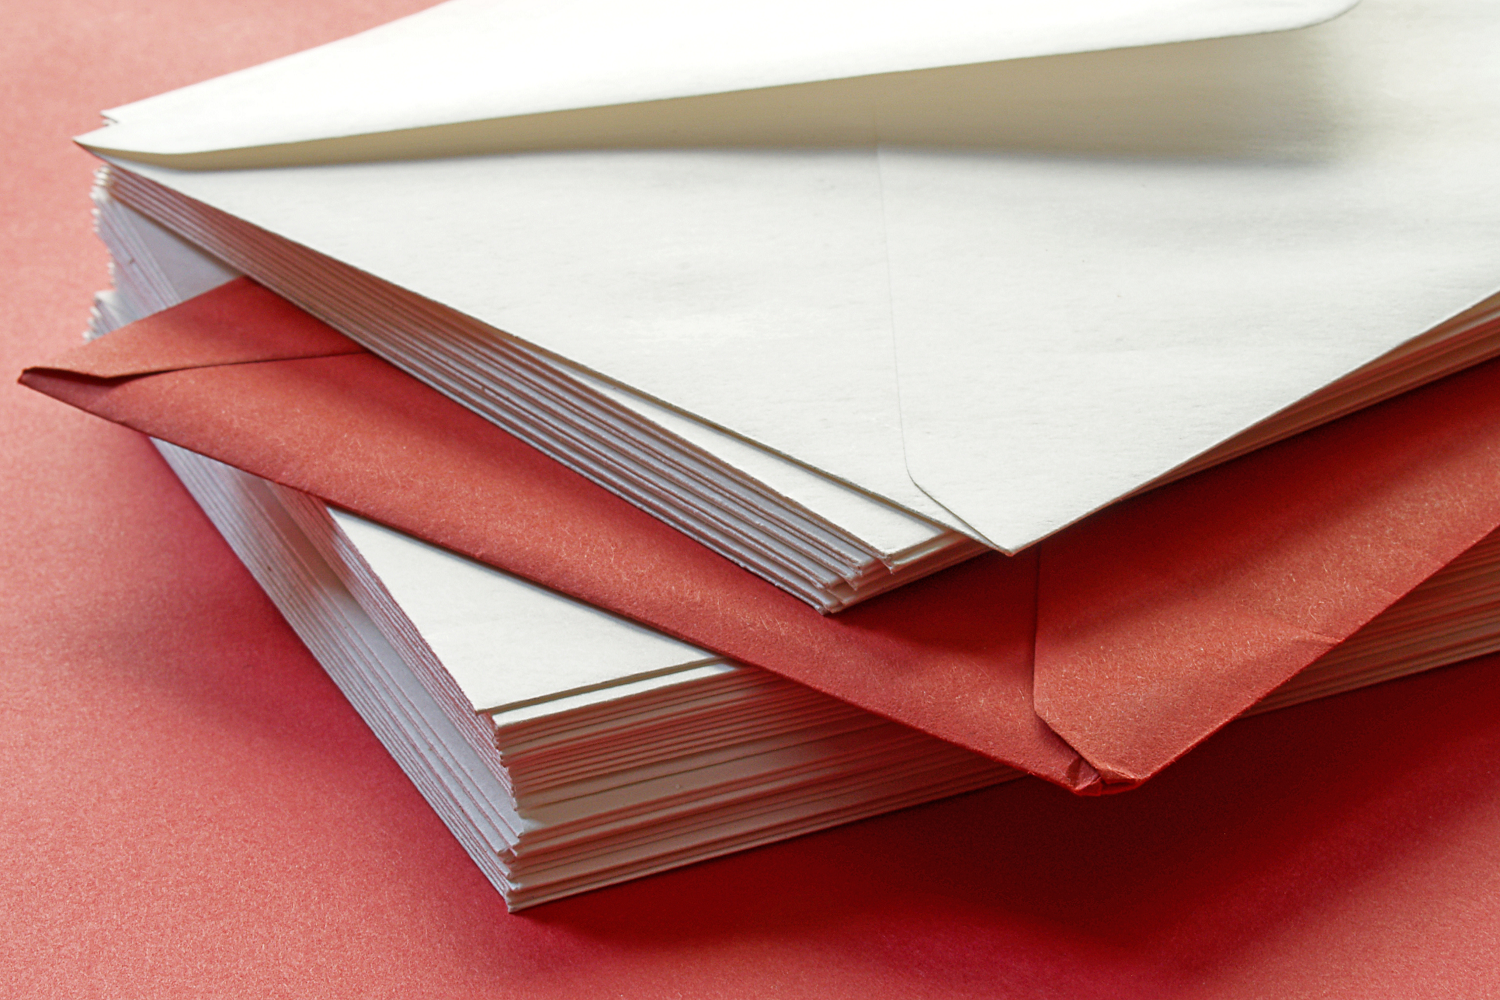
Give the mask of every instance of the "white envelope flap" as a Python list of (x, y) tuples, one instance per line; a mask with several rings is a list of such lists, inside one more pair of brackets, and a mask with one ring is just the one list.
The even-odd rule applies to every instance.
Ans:
[[(101, 153), (173, 165), (224, 166), (269, 161), (208, 155), (276, 146), (284, 158), (304, 144), (575, 109), (604, 107), (974, 63), (1290, 29), (1333, 17), (1356, 0), (889, 0), (769, 0), (744, 4), (644, 0), (629, 5), (592, 0), (453, 0), (432, 9), (334, 43), (106, 112), (116, 124), (80, 140)], [(406, 154), (438, 140), (428, 131), (399, 149)]]
[[(1500, 291), (1500, 134), (1483, 123), (1500, 120), (1500, 10), (1486, 1), (1372, 0), (1332, 23), (1282, 36), (1177, 46), (1144, 77), (1035, 109), (1054, 131), (1024, 148), (943, 150), (911, 145), (883, 146), (881, 165), (907, 463), (914, 481), (949, 510), (1007, 549), (1029, 543), (1167, 474)], [(1239, 63), (1209, 71), (1208, 61), (1227, 55)]]

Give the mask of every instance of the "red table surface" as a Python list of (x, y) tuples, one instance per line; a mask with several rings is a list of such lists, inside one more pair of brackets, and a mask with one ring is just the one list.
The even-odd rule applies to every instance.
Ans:
[[(445, 997), (1500, 997), (1500, 661), (1477, 662), (1234, 725), (1137, 792), (1089, 800), (1029, 780), (511, 915), (306, 652), (142, 438), (9, 384), (3, 391), (0, 725), (5, 779), (0, 786), (0, 995), (24, 997), (440, 996)], [(77, 342), (92, 291), (107, 284), (104, 253), (89, 234), (89, 157), (68, 144), (102, 109), (341, 36), (420, 7), (422, 0), (103, 3), (9, 0), (0, 19), (3, 372), (49, 357)]]

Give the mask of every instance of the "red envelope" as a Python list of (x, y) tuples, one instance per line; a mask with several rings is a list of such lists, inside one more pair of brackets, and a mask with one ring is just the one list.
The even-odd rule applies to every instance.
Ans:
[(1500, 526), (1500, 362), (1492, 362), (1106, 510), (1016, 557), (984, 556), (828, 618), (554, 462), (243, 278), (24, 373), (23, 383), (99, 415), (232, 464), (721, 653), (770, 670), (1083, 793), (1127, 787), (1149, 777), (1355, 632), (1385, 608)]

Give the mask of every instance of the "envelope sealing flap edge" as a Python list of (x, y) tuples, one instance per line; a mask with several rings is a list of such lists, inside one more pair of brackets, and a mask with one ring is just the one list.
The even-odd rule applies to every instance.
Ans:
[(824, 0), (818, 3), (776, 0), (753, 4), (685, 4), (671, 0), (649, 0), (627, 5), (581, 0), (458, 0), (331, 44), (109, 111), (114, 124), (79, 140), (99, 152), (139, 159), (301, 143), (583, 108), (610, 106), (1001, 60), (1292, 29), (1327, 20), (1352, 6), (1352, 0), (1063, 0), (1045, 5), (1022, 0)]

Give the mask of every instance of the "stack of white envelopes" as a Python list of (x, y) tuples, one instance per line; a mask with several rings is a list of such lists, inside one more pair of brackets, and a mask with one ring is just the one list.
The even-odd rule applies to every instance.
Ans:
[[(320, 662), (513, 909), (701, 859), (1007, 780), (1019, 772), (962, 748), (884, 719), (760, 669), (733, 662), (325, 504), (318, 499), (160, 441), (164, 457)], [(1481, 542), (1251, 710), (1280, 707), (1500, 650), (1500, 532)], [(112, 253), (115, 288), (98, 296), (95, 337), (232, 279), (235, 274), (101, 190), (96, 191), (97, 228)]]
[(540, 449), (821, 609), (834, 611), (977, 554), (987, 547), (968, 535), (874, 498), (508, 337), (475, 320), (175, 193), (125, 169), (110, 169), (101, 175), (101, 190), (159, 220), (223, 260)]
[[(636, 877), (1020, 777), (1019, 772), (960, 747), (868, 713), (757, 668), (736, 664), (402, 535), (208, 458), (159, 442), (164, 457), (329, 674), (513, 910)], [(1498, 535), (1372, 624), (1356, 643), (1304, 672), (1252, 710), (1269, 711), (1500, 649), (1500, 540)]]
[(170, 445), (159, 445), (170, 464), (324, 667), (513, 909), (1005, 780), (1018, 772), (959, 747), (878, 717), (758, 669), (738, 665), (326, 506), (311, 498)]
[[(309, 647), (513, 908), (1014, 777), (967, 724), (980, 716), (1025, 752), (995, 755), (1080, 792), (1140, 781), (1193, 741), (1139, 772), (1099, 766), (1048, 712), (1029, 671), (1072, 641), (1087, 652), (1047, 676), (1108, 672), (1112, 646), (1089, 646), (1092, 603), (1059, 631), (1043, 599), (1048, 547), (1086, 535), (1096, 511), (1500, 355), (1500, 137), (1484, 124), (1500, 118), (1499, 15), (1481, 0), (1199, 0), (1111, 0), (761, 3), (744, 9), (647, 0), (627, 8), (588, 0), (458, 0), (354, 38), (109, 112), (111, 125), (81, 140), (107, 161), (95, 192), (98, 228), (115, 261), (115, 287), (96, 306), (95, 336), (247, 276), (380, 357), (798, 600), (690, 546), (730, 602), (669, 579), (664, 594), (714, 627), (622, 611), (705, 644), (771, 633), (775, 669), (849, 697), (871, 711), (593, 608), (204, 456), (162, 443), (165, 457)], [(1355, 515), (1338, 545), (1411, 549), (1424, 567), (1338, 635), (1282, 629), (1318, 615), (1249, 600), (1278, 639), (1229, 651), (1234, 670), (1318, 649), (1232, 705), (1195, 739), (1233, 718), (1500, 650), (1500, 535), (1493, 517), (1427, 562), (1398, 530), (1366, 538)], [(1152, 657), (1186, 633), (1142, 618), (1140, 728), (1121, 700), (1080, 711), (1153, 739), (1149, 721), (1185, 708), (1153, 688), (1193, 692), (1191, 670), (1157, 684)], [(837, 618), (820, 618), (993, 549), (1016, 554), (1082, 520), (1034, 558), (987, 556), (949, 574), (1000, 589), (959, 594), (938, 578)], [(618, 503), (655, 554), (686, 542)], [(1312, 609), (1366, 586), (1356, 559)], [(1295, 561), (1249, 578), (1259, 593), (1294, 584)], [(828, 639), (805, 673), (786, 662)], [(714, 647), (760, 663), (755, 642)], [(896, 697), (859, 683), (875, 669)]]
[[(741, 665), (341, 511), (306, 495), (160, 441), (156, 443), (169, 464), (368, 724), (514, 908), (1006, 780), (1018, 772), (965, 749), (886, 720), (762, 670)], [(98, 296), (94, 336), (170, 306), (234, 275), (98, 190), (96, 226), (112, 253), (115, 288)]]
[[(536, 447), (824, 611), (833, 611), (992, 547), (1013, 553), (1120, 498), (1255, 448), (1500, 353), (1497, 300), (1500, 144), (1481, 124), (1500, 114), (1484, 3), (1405, 0), (1262, 2), (944, 3), (877, 15), (846, 0), (700, 12), (663, 0), (642, 7), (459, 0), (345, 41), (108, 112), (113, 124), (81, 140), (114, 164), (114, 195)], [(782, 15), (825, 33), (781, 30)]]

